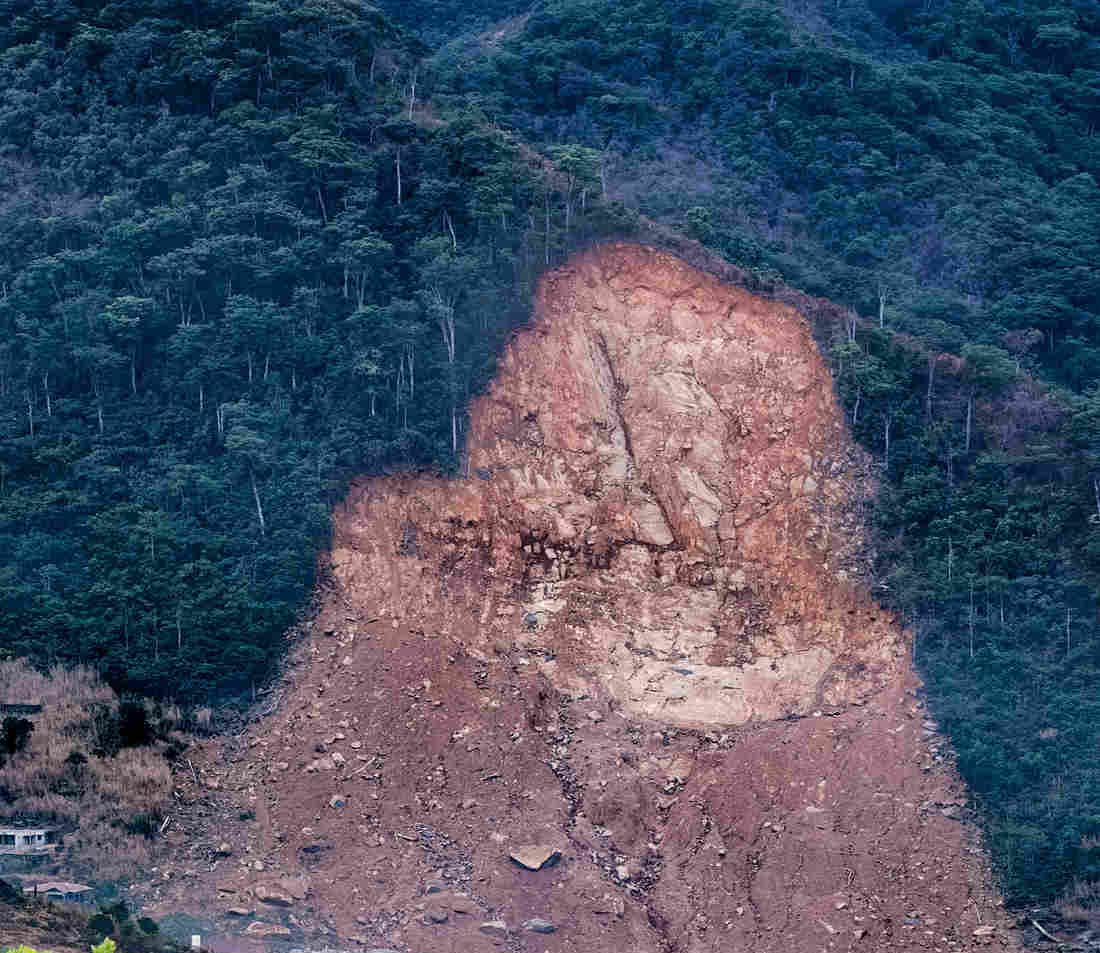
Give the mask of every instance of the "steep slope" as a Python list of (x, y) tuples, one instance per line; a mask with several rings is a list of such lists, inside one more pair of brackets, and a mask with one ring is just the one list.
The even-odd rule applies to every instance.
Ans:
[[(981, 853), (960, 817), (964, 798), (919, 700), (901, 628), (868, 597), (863, 579), (859, 506), (872, 484), (867, 461), (849, 442), (826, 370), (803, 320), (792, 310), (723, 284), (664, 253), (622, 244), (591, 251), (542, 281), (534, 322), (509, 345), (494, 385), (471, 409), (468, 477), (400, 476), (363, 480), (337, 513), (330, 582), (281, 704), (237, 747), (215, 752), (180, 794), (191, 803), (175, 843), (213, 871), (186, 864), (146, 893), (157, 913), (219, 897), (208, 920), (223, 936), (273, 933), (439, 953), (491, 949), (651, 951), (767, 951), (968, 949), (980, 944), (1013, 946)], [(509, 858), (525, 844), (561, 851), (561, 862), (532, 872)], [(228, 810), (249, 806), (257, 819), (233, 824)]]

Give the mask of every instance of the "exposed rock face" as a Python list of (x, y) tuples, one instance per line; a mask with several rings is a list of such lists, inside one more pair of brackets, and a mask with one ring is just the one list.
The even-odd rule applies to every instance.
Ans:
[[(468, 478), (453, 480), (410, 476), (361, 481), (336, 516), (331, 583), (279, 709), (231, 751), (212, 750), (198, 772), (223, 782), (218, 794), (183, 775), (178, 780), (205, 824), (220, 797), (222, 821), (208, 832), (211, 853), (246, 805), (257, 819), (233, 830), (233, 857), (209, 878), (183, 876), (155, 889), (153, 912), (194, 905), (216, 885), (222, 897), (258, 896), (259, 869), (309, 875), (309, 892), (286, 920), (306, 938), (433, 953), (509, 950), (678, 953), (961, 950), (1014, 945), (977, 843), (959, 818), (965, 799), (929, 728), (898, 624), (872, 602), (861, 585), (859, 502), (870, 486), (866, 460), (849, 444), (828, 376), (803, 321), (791, 310), (724, 285), (659, 252), (615, 245), (583, 256), (543, 281), (533, 325), (516, 336), (491, 390), (472, 407)], [(193, 854), (205, 849), (185, 818), (167, 833)], [(340, 811), (326, 807), (335, 791), (345, 800)]]
[(577, 689), (598, 679), (629, 714), (684, 725), (731, 725), (798, 714), (861, 700), (898, 675), (902, 648), (897, 626), (865, 596), (851, 572), (861, 539), (853, 507), (868, 490), (866, 464), (847, 439), (828, 375), (804, 322), (789, 309), (722, 285), (666, 255), (620, 247), (585, 256), (543, 282), (534, 324), (509, 347), (491, 391), (472, 408), (467, 481), (383, 480), (360, 485), (339, 515), (333, 566), (338, 582), (399, 623), (427, 624), (477, 650), (515, 639), (569, 661), (543, 665), (552, 682)]

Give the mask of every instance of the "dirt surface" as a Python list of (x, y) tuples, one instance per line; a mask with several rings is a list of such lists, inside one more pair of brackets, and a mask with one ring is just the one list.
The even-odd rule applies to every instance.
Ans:
[(468, 478), (452, 480), (412, 476), (362, 480), (339, 510), (317, 618), (300, 644), (274, 710), (240, 738), (211, 745), (177, 781), (178, 814), (167, 832), (170, 858), (139, 891), (153, 915), (184, 910), (219, 950), (299, 945), (444, 953), (501, 950), (683, 953), (956, 950), (1016, 947), (943, 745), (923, 710), (903, 631), (867, 595), (859, 508), (873, 486), (869, 462), (851, 445), (825, 369), (804, 322), (793, 310), (725, 285), (660, 252), (619, 244), (586, 254), (544, 280), (532, 324), (507, 349), (494, 385), (471, 409)]

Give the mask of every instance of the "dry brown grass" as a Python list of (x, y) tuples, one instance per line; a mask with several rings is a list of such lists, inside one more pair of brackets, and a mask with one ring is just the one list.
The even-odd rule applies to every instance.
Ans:
[[(22, 661), (0, 662), (0, 702), (40, 703), (44, 710), (33, 718), (34, 728), (25, 750), (9, 758), (0, 769), (0, 816), (60, 824), (65, 830), (63, 861), (75, 873), (107, 880), (125, 876), (149, 860), (151, 843), (146, 834), (155, 829), (171, 798), (171, 774), (160, 748), (117, 748), (116, 718), (119, 702), (113, 691), (90, 669), (55, 669), (47, 674), (39, 673)], [(179, 721), (179, 712), (170, 711), (164, 729)]]

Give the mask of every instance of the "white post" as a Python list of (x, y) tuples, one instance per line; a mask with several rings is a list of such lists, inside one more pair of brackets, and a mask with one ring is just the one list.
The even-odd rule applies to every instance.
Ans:
[(191, 937), (191, 948), (194, 950), (201, 950), (201, 936), (197, 934), (193, 934)]

